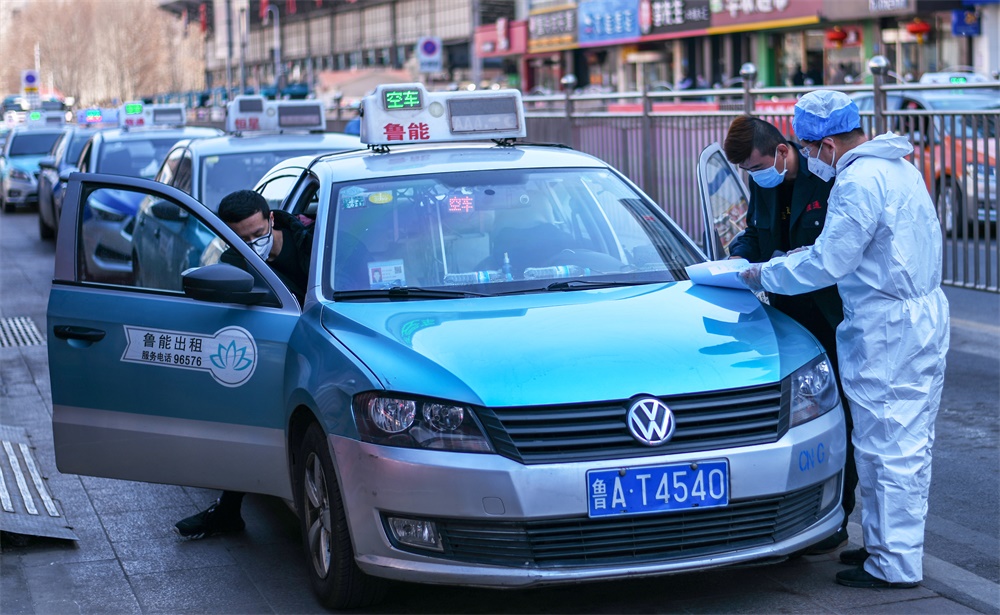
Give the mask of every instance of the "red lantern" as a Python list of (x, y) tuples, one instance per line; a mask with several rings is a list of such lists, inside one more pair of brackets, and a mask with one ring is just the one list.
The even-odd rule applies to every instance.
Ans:
[(832, 30), (827, 30), (825, 36), (827, 41), (832, 42), (838, 48), (842, 47), (844, 41), (848, 38), (848, 34), (839, 26), (835, 26)]
[(907, 32), (916, 35), (917, 41), (921, 45), (924, 41), (925, 35), (929, 33), (932, 29), (930, 24), (918, 18), (914, 18), (914, 20), (906, 25)]

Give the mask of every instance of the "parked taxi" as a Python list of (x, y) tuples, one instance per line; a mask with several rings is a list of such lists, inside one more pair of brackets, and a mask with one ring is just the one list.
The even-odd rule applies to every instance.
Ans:
[[(181, 139), (221, 135), (222, 131), (215, 128), (186, 126), (186, 110), (182, 104), (146, 104), (138, 101), (125, 103), (118, 110), (119, 127), (100, 131), (88, 140), (80, 155), (78, 166), (80, 171), (153, 179), (171, 146)], [(104, 191), (100, 198), (92, 202), (80, 237), (86, 258), (81, 265), (86, 268), (91, 278), (113, 281), (127, 279), (132, 276), (132, 263), (131, 236), (140, 200), (136, 194), (125, 191)]]
[[(837, 531), (844, 517), (840, 502), (846, 435), (835, 379), (821, 345), (797, 323), (762, 303), (749, 291), (691, 284), (684, 267), (706, 261), (706, 255), (633, 183), (599, 159), (564, 147), (522, 144), (526, 131), (519, 91), (431, 93), (418, 84), (380, 86), (363, 101), (361, 138), (370, 149), (292, 160), (297, 175), (278, 207), (313, 220), (315, 232), (305, 302), (299, 302), (262, 260), (204, 205), (182, 190), (140, 179), (88, 173), (71, 176), (58, 242), (55, 275), (47, 314), (55, 454), (61, 472), (272, 495), (292, 501), (298, 513), (311, 585), (328, 608), (350, 608), (375, 603), (393, 580), (505, 588), (651, 576), (731, 565), (780, 561)], [(112, 284), (90, 277), (78, 245), (90, 212), (111, 190), (169, 202), (202, 224), (211, 241), (244, 257), (247, 270), (220, 263), (215, 249), (183, 273), (178, 291), (128, 281)]]
[[(998, 128), (1000, 105), (1000, 89), (957, 89), (949, 89), (891, 92), (886, 94), (886, 109), (898, 113), (888, 117), (889, 131), (910, 136), (914, 142), (913, 163), (922, 170), (929, 191), (938, 205), (945, 231), (959, 236), (975, 225), (989, 222), (995, 225), (998, 205), (996, 174), (998, 152)], [(982, 82), (973, 78), (946, 73), (938, 80), (939, 73), (934, 73), (921, 83), (951, 83), (957, 86), (967, 82)], [(853, 95), (861, 111), (872, 111), (874, 102), (871, 93)]]
[(38, 201), (38, 177), (40, 170), (39, 163), (51, 150), (54, 144), (68, 127), (62, 114), (56, 114), (43, 111), (33, 110), (25, 114), (26, 120), (22, 123), (13, 126), (0, 144), (0, 208), (5, 212), (12, 212), (19, 206), (35, 205)]
[[(287, 158), (301, 155), (359, 149), (363, 146), (357, 136), (326, 132), (326, 112), (323, 103), (314, 100), (271, 101), (258, 96), (238, 96), (227, 105), (226, 134), (209, 138), (185, 139), (176, 143), (166, 156), (156, 176), (156, 180), (181, 189), (215, 212), (224, 196), (236, 190), (249, 189), (275, 164)], [(132, 270), (140, 285), (181, 290), (181, 272), (197, 265), (211, 235), (204, 232), (202, 224), (171, 203), (153, 199), (143, 199), (136, 215), (132, 239)]]

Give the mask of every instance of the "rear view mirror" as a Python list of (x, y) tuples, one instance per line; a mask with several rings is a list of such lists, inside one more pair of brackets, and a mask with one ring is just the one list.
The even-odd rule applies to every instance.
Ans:
[(267, 290), (254, 289), (254, 276), (248, 272), (231, 265), (219, 263), (211, 265), (190, 269), (182, 273), (182, 285), (185, 295), (197, 300), (219, 303), (232, 303), (244, 305), (259, 304), (271, 295)]

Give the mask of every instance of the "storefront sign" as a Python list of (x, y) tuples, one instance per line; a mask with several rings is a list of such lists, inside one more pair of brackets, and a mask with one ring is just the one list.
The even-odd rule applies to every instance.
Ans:
[(710, 0), (711, 24), (712, 28), (733, 26), (754, 29), (768, 22), (790, 21), (795, 20), (804, 24), (808, 20), (818, 23), (824, 0)]
[(709, 27), (710, 19), (709, 0), (640, 0), (639, 4), (640, 30), (643, 36), (702, 29)]
[(554, 50), (575, 48), (577, 39), (577, 10), (575, 6), (531, 14), (528, 19), (529, 38), (528, 43), (528, 52), (533, 53)]
[(873, 13), (879, 13), (892, 12), (904, 10), (909, 10), (909, 0), (869, 0), (869, 11)]
[(627, 40), (633, 40), (639, 37), (639, 5), (638, 0), (590, 0), (581, 3), (578, 9), (578, 39), (581, 45)]
[(501, 57), (524, 54), (527, 50), (528, 30), (528, 24), (526, 20), (514, 21), (505, 21), (478, 27), (475, 33), (475, 43), (481, 57)]
[(974, 10), (952, 10), (952, 34), (955, 36), (979, 36), (981, 33), (981, 22), (979, 13)]

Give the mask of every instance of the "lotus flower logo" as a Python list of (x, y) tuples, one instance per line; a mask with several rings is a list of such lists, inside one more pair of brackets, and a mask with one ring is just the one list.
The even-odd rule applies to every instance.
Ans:
[(230, 369), (236, 371), (242, 371), (254, 363), (245, 356), (247, 348), (246, 346), (236, 347), (235, 341), (231, 341), (227, 347), (219, 343), (217, 353), (211, 356), (210, 359), (215, 366), (221, 369)]

